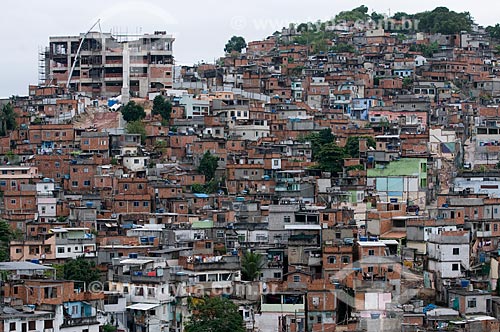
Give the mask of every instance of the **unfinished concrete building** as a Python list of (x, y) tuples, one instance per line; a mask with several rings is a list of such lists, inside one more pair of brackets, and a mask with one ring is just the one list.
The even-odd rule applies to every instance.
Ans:
[[(149, 91), (156, 91), (162, 88), (171, 88), (173, 81), (173, 57), (172, 46), (175, 39), (164, 31), (157, 31), (153, 34), (131, 35), (116, 35), (109, 33), (95, 32), (83, 33), (78, 36), (70, 36), (50, 37), (48, 50), (45, 54), (45, 78), (46, 84), (55, 84), (63, 86), (68, 86), (70, 90), (85, 92), (95, 96), (116, 96), (129, 91), (132, 96), (145, 97)], [(72, 71), (72, 65), (76, 58), (76, 64)]]

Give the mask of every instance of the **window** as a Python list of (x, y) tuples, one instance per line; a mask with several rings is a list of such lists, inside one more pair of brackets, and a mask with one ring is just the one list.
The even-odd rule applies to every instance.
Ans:
[(134, 201), (133, 204), (134, 207), (138, 207), (139, 206), (139, 202), (138, 201)]
[(493, 224), (493, 229), (496, 233), (498, 230), (498, 224), (494, 223), (496, 224)]
[(31, 330), (36, 330), (36, 321), (29, 321), (28, 324), (28, 330), (33, 331)]
[(77, 187), (78, 185), (78, 181), (72, 181), (72, 185), (73, 187)]
[(328, 263), (331, 264), (336, 264), (336, 256), (329, 256), (328, 259)]
[(290, 223), (291, 221), (291, 220), (290, 216), (284, 216), (284, 222), (286, 223)]
[(296, 282), (300, 282), (300, 275), (294, 275), (293, 277), (293, 281)]
[(143, 207), (148, 207), (149, 206), (149, 202), (145, 201), (144, 203), (143, 201)]
[(367, 270), (369, 274), (370, 273), (373, 273), (374, 269), (374, 267), (372, 266), (368, 266)]
[(459, 264), (455, 263), (453, 264), (452, 265), (452, 271), (459, 271)]
[(460, 248), (453, 248), (453, 255), (459, 255), (460, 250), (458, 249)]
[(89, 140), (84, 140), (83, 144), (85, 145), (89, 145)]
[(212, 243), (210, 242), (206, 242), (205, 245), (206, 250), (207, 249), (211, 249), (212, 247)]
[(370, 249), (368, 252), (369, 257), (370, 256), (374, 256), (375, 254), (375, 250), (374, 249)]
[(471, 298), (468, 300), (467, 307), (470, 308), (476, 308), (477, 304), (476, 298)]
[(9, 330), (12, 331), (16, 331), (16, 322), (11, 322), (9, 325)]
[(134, 164), (139, 164), (139, 159), (134, 159)]
[(45, 320), (44, 323), (44, 329), (49, 329), (53, 328), (53, 320)]
[(85, 180), (83, 184), (85, 185), (83, 186), (90, 186), (91, 185), (91, 181), (89, 180)]
[(57, 247), (57, 252), (60, 253), (64, 253), (65, 251), (64, 252), (64, 247), (59, 247), (58, 249)]
[(350, 257), (348, 256), (342, 256), (342, 263), (345, 264), (349, 264), (350, 262)]
[(273, 278), (277, 279), (281, 279), (281, 272), (274, 272), (273, 277)]
[(44, 290), (44, 298), (46, 299), (53, 298), (57, 298), (57, 289), (52, 287), (45, 287)]
[(86, 166), (84, 169), (83, 167), (83, 172), (86, 173), (90, 172), (89, 171), (89, 170)]

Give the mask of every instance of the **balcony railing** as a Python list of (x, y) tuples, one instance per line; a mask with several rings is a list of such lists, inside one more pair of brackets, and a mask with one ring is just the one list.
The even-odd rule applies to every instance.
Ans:
[(62, 325), (61, 326), (62, 328), (67, 327), (81, 326), (90, 325), (98, 325), (99, 323), (96, 316), (91, 316), (91, 317), (71, 318), (65, 318)]

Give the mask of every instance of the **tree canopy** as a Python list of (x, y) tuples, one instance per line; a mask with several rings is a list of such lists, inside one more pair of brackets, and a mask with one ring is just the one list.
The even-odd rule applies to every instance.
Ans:
[(133, 101), (129, 101), (126, 105), (122, 107), (121, 112), (123, 116), (124, 120), (128, 122), (135, 121), (142, 119), (146, 116), (144, 109), (141, 105), (137, 104)]
[(11, 240), (12, 240), (16, 237), (14, 232), (11, 228), (8, 222), (4, 220), (0, 220), (0, 261), (9, 261), (10, 257), (9, 245)]
[(336, 22), (345, 21), (351, 21), (366, 20), (371, 16), (369, 15), (368, 14), (368, 7), (362, 5), (349, 11), (342, 11), (335, 16), (335, 20)]
[(0, 136), (6, 136), (10, 130), (12, 130), (16, 128), (16, 118), (17, 116), (11, 103), (10, 102), (2, 106), (0, 113)]
[(431, 11), (427, 11), (416, 14), (412, 17), (419, 20), (418, 29), (420, 31), (431, 33), (454, 34), (458, 33), (461, 31), (470, 31), (473, 21), (469, 13), (467, 12), (458, 13), (454, 11), (450, 11), (447, 7), (437, 7)]
[(500, 24), (497, 23), (495, 26), (489, 26), (484, 30), (489, 33), (491, 38), (492, 38), (500, 40)]
[(152, 113), (153, 115), (157, 115), (157, 114), (161, 115), (162, 119), (167, 121), (170, 120), (171, 113), (172, 109), (172, 105), (170, 101), (165, 99), (163, 96), (159, 95), (154, 98), (153, 103)]
[(335, 136), (333, 135), (331, 130), (327, 128), (325, 128), (318, 132), (314, 132), (307, 135), (301, 140), (304, 141), (311, 141), (312, 156), (315, 160), (322, 146), (335, 140)]
[(376, 144), (376, 142), (373, 137), (369, 136), (349, 136), (346, 143), (345, 147), (344, 147), (346, 155), (352, 158), (359, 158), (359, 143), (360, 139), (366, 139), (367, 141), (367, 147), (371, 147), (375, 148)]
[(334, 173), (338, 173), (343, 170), (344, 160), (346, 158), (359, 158), (359, 142), (360, 138), (367, 138), (367, 147), (375, 147), (376, 143), (372, 137), (366, 136), (353, 136), (349, 137), (344, 147), (338, 146), (335, 140), (335, 137), (329, 128), (327, 128), (320, 131), (309, 134), (301, 139), (303, 141), (311, 141), (311, 146), (313, 159), (317, 164), (318, 168), (324, 171)]
[(257, 279), (260, 275), (262, 269), (265, 263), (261, 254), (255, 253), (256, 252), (246, 251), (242, 258), (241, 265), (242, 279), (248, 281), (253, 281)]
[(126, 128), (126, 132), (130, 134), (140, 134), (141, 136), (141, 142), (144, 143), (146, 136), (146, 131), (144, 123), (140, 120), (138, 120), (127, 123)]
[(205, 179), (207, 182), (213, 179), (215, 175), (215, 172), (218, 166), (218, 159), (219, 159), (217, 155), (213, 155), (208, 151), (207, 150), (201, 159), (200, 162), (198, 169), (198, 171), (204, 175), (205, 175)]
[(435, 52), (439, 51), (439, 45), (436, 41), (432, 43), (428, 44), (421, 44), (415, 45), (415, 44), (410, 46), (410, 51), (416, 51), (421, 52), (423, 56), (428, 57), (432, 57)]
[(87, 285), (94, 281), (98, 281), (100, 278), (100, 274), (96, 267), (95, 263), (93, 261), (87, 260), (83, 257), (79, 257), (75, 259), (70, 259), (66, 261), (63, 265), (63, 271), (64, 279), (69, 280), (82, 281), (86, 283)]
[(346, 157), (345, 151), (334, 142), (332, 142), (322, 145), (317, 155), (316, 160), (320, 169), (324, 171), (334, 173), (338, 173), (342, 171), (344, 162), (344, 158)]
[(240, 36), (232, 36), (230, 40), (226, 43), (224, 50), (226, 53), (230, 53), (234, 51), (241, 53), (242, 49), (246, 48), (247, 44), (244, 38)]
[(210, 298), (207, 297), (203, 299), (196, 299), (196, 303), (192, 298), (189, 305), (192, 315), (185, 326), (185, 332), (244, 332), (245, 330), (243, 323), (243, 319), (236, 305), (229, 300), (225, 298), (214, 297)]

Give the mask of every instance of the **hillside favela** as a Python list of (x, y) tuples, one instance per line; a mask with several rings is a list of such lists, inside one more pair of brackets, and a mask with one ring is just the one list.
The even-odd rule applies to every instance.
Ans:
[[(262, 30), (260, 39), (249, 40), (236, 16), (212, 60), (186, 64), (176, 58), (176, 44), (191, 42), (161, 24), (151, 31), (107, 29), (89, 18), (77, 34), (60, 23), (43, 37), (44, 45), (30, 55), (33, 81), (23, 82), (24, 92), (5, 91), (0, 99), (0, 332), (431, 332), (500, 332), (500, 24), (483, 24), (470, 13), (440, 6), (407, 13), (394, 8), (382, 14), (364, 5), (348, 10), (336, 10), (332, 1), (330, 20), (292, 21), (278, 29)], [(200, 49), (192, 42), (191, 53)]]

